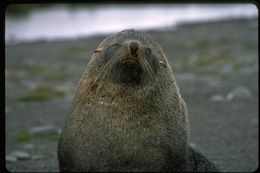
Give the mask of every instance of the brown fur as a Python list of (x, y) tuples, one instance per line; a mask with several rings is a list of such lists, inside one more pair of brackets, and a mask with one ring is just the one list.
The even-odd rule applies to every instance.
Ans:
[[(171, 68), (160, 46), (156, 43), (146, 34), (132, 30), (127, 30), (119, 33), (106, 39), (99, 45), (87, 67), (87, 68), (80, 81), (76, 92), (72, 109), (66, 120), (59, 143), (58, 150), (59, 162), (61, 171), (176, 171), (195, 170), (194, 165), (189, 164), (191, 158), (190, 154), (192, 149), (188, 146), (188, 132), (189, 126), (186, 107), (173, 76)], [(127, 74), (123, 74), (116, 68), (117, 64), (123, 64), (127, 58), (137, 56), (137, 64), (140, 64), (140, 68), (135, 65), (130, 68), (126, 68)], [(130, 41), (137, 41), (140, 47), (136, 54), (132, 56), (128, 46)], [(122, 45), (115, 51), (109, 49), (110, 45), (118, 44)], [(106, 62), (102, 62), (107, 58), (111, 58)], [(121, 70), (125, 70), (124, 64)], [(137, 69), (132, 71), (132, 67)]]

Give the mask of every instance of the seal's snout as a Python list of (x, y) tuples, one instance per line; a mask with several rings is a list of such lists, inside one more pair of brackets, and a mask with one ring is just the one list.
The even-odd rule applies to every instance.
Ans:
[(130, 42), (130, 43), (129, 47), (130, 45), (131, 54), (134, 55), (135, 55), (139, 48), (139, 43), (134, 41)]

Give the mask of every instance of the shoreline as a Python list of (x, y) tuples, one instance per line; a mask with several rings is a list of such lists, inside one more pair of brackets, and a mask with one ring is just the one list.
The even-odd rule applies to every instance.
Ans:
[[(175, 31), (184, 27), (190, 27), (198, 25), (204, 25), (217, 24), (233, 22), (249, 21), (253, 21), (258, 20), (258, 16), (253, 17), (249, 17), (243, 16), (245, 17), (234, 17), (218, 19), (211, 20), (210, 18), (209, 20), (189, 21), (179, 22), (179, 23), (175, 25), (171, 25), (164, 27), (156, 28), (140, 29), (136, 29), (145, 32), (166, 32), (164, 31), (171, 32), (175, 32)], [(30, 44), (48, 42), (70, 42), (79, 41), (104, 37), (106, 37), (109, 35), (117, 33), (115, 32), (111, 32), (107, 33), (100, 33), (84, 36), (84, 35), (73, 38), (61, 38), (45, 39), (41, 38), (32, 40), (5, 40), (5, 45), (8, 46), (23, 44)]]

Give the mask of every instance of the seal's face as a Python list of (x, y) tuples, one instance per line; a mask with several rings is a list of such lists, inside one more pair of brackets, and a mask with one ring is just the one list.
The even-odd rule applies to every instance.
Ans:
[[(167, 67), (165, 62), (160, 58), (165, 57), (159, 54), (154, 42), (152, 41), (150, 37), (143, 33), (132, 30), (125, 30), (113, 36), (109, 37), (102, 42), (94, 52), (94, 54), (90, 63), (90, 67), (89, 71), (94, 70), (96, 71), (95, 74), (98, 74), (95, 81), (99, 80), (108, 79), (114, 83), (129, 87), (140, 86), (144, 85), (147, 81), (147, 77), (155, 78), (161, 68)], [(95, 63), (95, 69), (91, 69), (91, 63)]]

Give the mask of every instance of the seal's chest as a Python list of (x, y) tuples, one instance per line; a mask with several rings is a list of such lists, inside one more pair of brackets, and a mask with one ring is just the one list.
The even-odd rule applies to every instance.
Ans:
[(120, 118), (117, 116), (125, 116), (123, 115), (116, 115), (116, 117), (110, 117), (107, 123), (105, 124), (107, 128), (105, 134), (108, 139), (112, 139), (110, 144), (115, 146), (118, 150), (114, 152), (119, 152), (123, 154), (128, 157), (129, 156), (136, 156), (149, 154), (153, 155), (153, 152), (158, 153), (161, 147), (164, 143), (165, 138), (164, 137), (164, 129), (162, 128), (159, 129), (158, 126), (162, 126), (160, 122), (156, 122), (156, 120), (152, 118), (148, 115), (138, 115), (128, 115), (128, 117)]
[(116, 164), (115, 168), (119, 168), (119, 172), (122, 169), (139, 171), (144, 169), (145, 170), (157, 170), (166, 163), (166, 157), (164, 149), (162, 143), (158, 142), (155, 137), (151, 135), (149, 136), (142, 133), (137, 133), (133, 129), (132, 132), (128, 131), (128, 134), (123, 132), (122, 131), (120, 135), (116, 133), (112, 133), (109, 139), (114, 138), (104, 147), (100, 150), (103, 150), (103, 153), (109, 153), (109, 157), (105, 158), (103, 157), (104, 164), (112, 165)]

